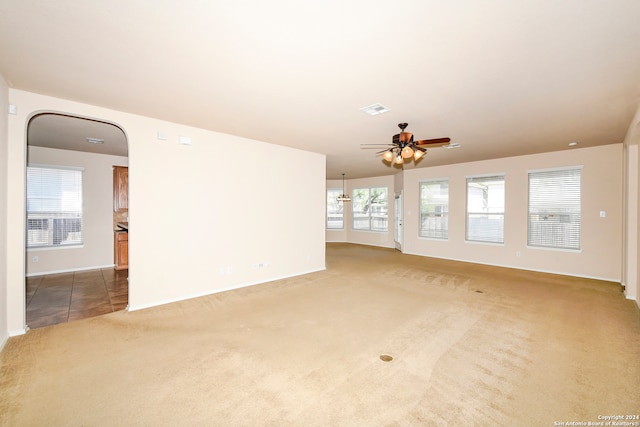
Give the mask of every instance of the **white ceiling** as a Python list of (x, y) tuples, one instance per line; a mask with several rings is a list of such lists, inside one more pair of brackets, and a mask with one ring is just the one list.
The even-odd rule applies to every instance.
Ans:
[[(258, 0), (96, 0), (81, 2), (73, 0), (0, 0), (0, 72), (11, 87), (326, 154), (328, 178), (377, 176), (396, 173), (370, 150), (361, 150), (361, 143), (388, 143), (402, 121), (418, 140), (447, 136), (463, 147), (455, 150), (431, 149), (418, 167), (566, 149), (572, 140), (582, 147), (622, 142), (640, 101), (640, 0), (489, 0), (485, 1), (385, 0), (264, 1)], [(376, 116), (365, 115), (359, 108), (379, 102), (392, 111)]]

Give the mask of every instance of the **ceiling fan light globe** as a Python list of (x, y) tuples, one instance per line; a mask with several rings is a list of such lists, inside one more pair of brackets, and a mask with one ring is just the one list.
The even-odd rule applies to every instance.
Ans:
[(401, 154), (403, 158), (407, 159), (413, 156), (414, 154), (414, 150), (409, 146), (405, 146), (402, 150)]
[(414, 160), (416, 161), (422, 158), (426, 153), (426, 151), (419, 150), (415, 150), (414, 156)]
[(394, 156), (392, 152), (390, 151), (386, 151), (382, 156), (385, 161), (392, 162), (394, 158)]
[(403, 157), (399, 154), (395, 157), (395, 163), (398, 164), (403, 164), (404, 162), (404, 161)]

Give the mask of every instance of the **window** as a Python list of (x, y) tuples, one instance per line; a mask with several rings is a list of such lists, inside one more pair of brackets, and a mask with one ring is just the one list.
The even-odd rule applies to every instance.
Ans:
[(438, 180), (434, 181), (420, 182), (420, 225), (419, 236), (424, 237), (448, 239), (448, 201), (449, 195), (448, 184), (448, 180)]
[(27, 228), (27, 248), (46, 247), (56, 247), (74, 245), (79, 245), (83, 244), (82, 225), (82, 169), (77, 169), (34, 166), (28, 166), (27, 171)]
[(505, 191), (505, 181), (504, 176), (487, 176), (479, 177), (467, 178), (467, 208), (466, 241), (474, 241), (496, 243), (504, 243), (504, 213)]
[(353, 220), (353, 230), (359, 230), (382, 231), (388, 231), (388, 188), (362, 188), (353, 190), (352, 204)]
[(342, 193), (342, 189), (327, 189), (327, 229), (344, 229), (344, 223), (343, 210), (344, 202), (338, 202), (337, 199)]
[(581, 229), (581, 168), (572, 168), (570, 169), (529, 172), (528, 245), (532, 246), (567, 249), (580, 249)]

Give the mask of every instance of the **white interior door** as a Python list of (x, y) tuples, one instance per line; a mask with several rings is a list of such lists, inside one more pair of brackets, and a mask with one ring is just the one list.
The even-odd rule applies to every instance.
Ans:
[(394, 212), (394, 234), (395, 248), (400, 251), (402, 251), (402, 244), (403, 234), (402, 229), (403, 217), (402, 192), (398, 192), (400, 193), (395, 193)]

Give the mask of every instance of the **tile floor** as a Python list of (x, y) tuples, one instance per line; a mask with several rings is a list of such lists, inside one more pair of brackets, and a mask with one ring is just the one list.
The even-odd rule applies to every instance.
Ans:
[(26, 315), (27, 325), (32, 329), (101, 315), (125, 309), (128, 303), (128, 270), (117, 271), (111, 268), (30, 277), (26, 278)]

